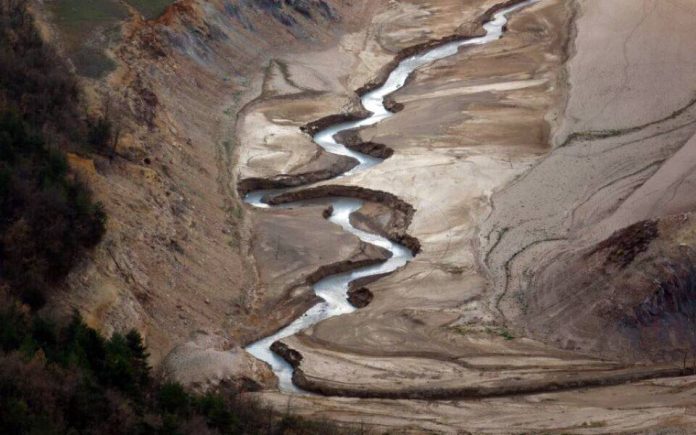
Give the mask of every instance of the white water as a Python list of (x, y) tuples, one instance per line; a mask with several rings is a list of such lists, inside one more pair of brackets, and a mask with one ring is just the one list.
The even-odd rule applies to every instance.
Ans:
[[(352, 226), (349, 220), (350, 214), (359, 209), (363, 204), (361, 200), (339, 197), (329, 198), (334, 210), (329, 220), (366, 242), (385, 248), (392, 253), (392, 258), (382, 263), (327, 277), (315, 284), (313, 288), (315, 293), (324, 300), (310, 309), (289, 325), (274, 334), (248, 346), (246, 350), (256, 357), (269, 363), (278, 377), (280, 389), (289, 392), (302, 393), (292, 382), (292, 368), (287, 362), (270, 350), (270, 346), (276, 341), (294, 334), (325, 319), (354, 311), (356, 310), (347, 300), (347, 292), (350, 282), (359, 278), (391, 272), (403, 266), (413, 258), (412, 252), (407, 248), (380, 236), (362, 231)], [(494, 15), (492, 20), (484, 24), (485, 36), (448, 43), (404, 59), (391, 73), (385, 83), (380, 87), (362, 96), (362, 105), (373, 114), (366, 119), (336, 124), (316, 133), (314, 137), (315, 142), (330, 153), (354, 157), (360, 164), (341, 176), (347, 176), (366, 170), (380, 163), (382, 159), (375, 158), (349, 149), (335, 140), (333, 136), (343, 131), (376, 124), (394, 115), (383, 105), (384, 97), (403, 87), (410, 74), (419, 67), (455, 54), (464, 46), (485, 44), (499, 39), (507, 22), (507, 15), (540, 0), (528, 0), (500, 11)], [(252, 191), (245, 198), (245, 202), (258, 207), (268, 208), (268, 204), (263, 202), (263, 198), (276, 195), (290, 189)], [(283, 206), (301, 206), (302, 202)]]

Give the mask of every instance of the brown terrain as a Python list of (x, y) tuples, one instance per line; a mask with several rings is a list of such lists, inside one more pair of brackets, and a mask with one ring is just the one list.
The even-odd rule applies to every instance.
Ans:
[[(696, 425), (696, 302), (696, 198), (693, 194), (696, 157), (696, 7), (687, 0), (543, 0), (513, 15), (502, 40), (468, 49), (419, 69), (388, 101), (399, 113), (382, 123), (347, 135), (352, 143), (389, 159), (355, 176), (330, 179), (356, 163), (324, 152), (311, 141), (312, 121), (324, 119), (321, 124), (362, 113), (356, 90), (379, 81), (399, 56), (432, 41), (480, 34), (485, 13), (503, 0), (310, 0), (301, 2), (181, 0), (154, 21), (132, 15), (120, 25), (121, 38), (107, 48), (118, 67), (103, 78), (83, 78), (92, 110), (109, 111), (122, 129), (113, 157), (73, 157), (72, 162), (91, 182), (110, 217), (106, 239), (71, 279), (53, 304), (56, 314), (78, 308), (93, 325), (108, 333), (136, 326), (144, 332), (155, 363), (165, 374), (197, 389), (231, 379), (263, 390), (254, 396), (302, 415), (407, 432), (543, 433), (691, 432)], [(324, 275), (384, 259), (385, 253), (324, 220), (325, 205), (289, 209), (256, 209), (242, 204), (240, 195), (255, 188), (305, 185), (275, 202), (340, 194), (368, 200), (353, 218), (355, 225), (395, 237), (420, 251), (411, 263), (391, 275), (355, 285), (353, 297), (363, 307), (352, 314), (331, 318), (285, 340), (277, 348), (294, 353), (295, 384), (319, 395), (291, 396), (278, 391), (270, 369), (240, 348), (288, 323), (316, 302), (310, 285)], [(48, 36), (59, 46), (64, 39), (50, 12), (36, 2)]]
[[(332, 6), (308, 17), (295, 9), (270, 2), (266, 6), (249, 2), (227, 8), (225, 2), (178, 2), (157, 20), (144, 22), (136, 15), (122, 25), (124, 43), (109, 49), (120, 67), (103, 80), (84, 79), (86, 94), (96, 111), (109, 110), (121, 131), (114, 156), (88, 160), (74, 155), (71, 160), (91, 183), (98, 199), (104, 202), (110, 219), (106, 238), (89, 262), (72, 276), (64, 292), (56, 297), (56, 306), (64, 312), (77, 307), (91, 324), (107, 332), (135, 327), (145, 334), (155, 365), (175, 346), (202, 332), (239, 345), (262, 336), (314, 302), (306, 285), (294, 304), (281, 298), (300, 285), (301, 277), (315, 272), (316, 265), (372, 255), (359, 242), (326, 224), (317, 210), (315, 225), (344, 248), (320, 250), (320, 244), (306, 247), (299, 256), (297, 243), (266, 234), (270, 248), (299, 263), (293, 265), (280, 261), (260, 270), (253, 255), (264, 256), (263, 242), (250, 229), (258, 223), (242, 206), (235, 188), (235, 162), (239, 139), (233, 134), (236, 117), (262, 87), (251, 79), (268, 67), (272, 54), (330, 44), (342, 28), (335, 25), (339, 16), (354, 17), (340, 21), (348, 29), (368, 10), (358, 4)], [(62, 27), (52, 25), (50, 9), (35, 6), (51, 39), (61, 43)], [(285, 287), (274, 286), (273, 276), (294, 269), (297, 278)], [(283, 226), (276, 219), (273, 231), (283, 232)], [(268, 314), (279, 317), (278, 323), (269, 322)]]

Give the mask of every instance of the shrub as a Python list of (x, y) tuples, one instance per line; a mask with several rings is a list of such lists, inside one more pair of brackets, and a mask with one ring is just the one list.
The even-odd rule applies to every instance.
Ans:
[(40, 135), (14, 111), (0, 112), (0, 218), (0, 278), (9, 284), (23, 301), (34, 307), (40, 306), (48, 289), (64, 278), (84, 252), (98, 243), (105, 230), (106, 215), (101, 204), (92, 202), (90, 192), (84, 184), (68, 174), (68, 167), (64, 155), (56, 150), (46, 148)]
[(99, 120), (89, 135), (80, 114), (77, 82), (55, 52), (41, 40), (24, 0), (0, 0), (0, 284), (6, 284), (24, 302), (35, 308), (43, 305), (47, 293), (63, 279), (87, 250), (97, 244), (105, 231), (106, 216), (100, 203), (93, 203), (88, 187), (71, 174), (63, 151), (45, 141), (46, 137), (66, 148), (77, 148), (90, 141), (108, 141), (110, 126), (106, 119)]
[(160, 383), (152, 376), (146, 363), (147, 352), (139, 332), (131, 331), (124, 335), (116, 334), (107, 339), (85, 324), (77, 313), (63, 326), (43, 319), (22, 308), (20, 304), (0, 292), (0, 433), (105, 434), (186, 434), (190, 433), (253, 434), (301, 434), (342, 433), (336, 426), (312, 422), (285, 414), (279, 415), (253, 401), (240, 399), (236, 391), (222, 390), (201, 395), (190, 394), (178, 383)]
[(89, 122), (88, 129), (88, 142), (96, 152), (104, 152), (109, 151), (109, 143), (112, 136), (112, 123), (107, 117), (100, 117), (95, 120)]

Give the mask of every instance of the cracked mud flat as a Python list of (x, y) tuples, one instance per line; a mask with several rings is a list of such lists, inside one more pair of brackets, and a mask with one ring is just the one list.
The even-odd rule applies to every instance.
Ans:
[[(422, 253), (404, 269), (367, 286), (375, 298), (366, 308), (321, 323), (281, 342), (302, 357), (298, 367), (303, 388), (333, 394), (375, 397), (440, 398), (528, 392), (567, 386), (600, 385), (642, 377), (675, 374), (674, 343), (660, 336), (658, 327), (634, 313), (647, 298), (658, 320), (685, 332), (690, 313), (688, 305), (666, 310), (641, 281), (633, 288), (621, 288), (618, 276), (636, 276), (646, 263), (669, 260), (645, 279), (668, 283), (676, 301), (689, 292), (679, 282), (688, 282), (688, 250), (694, 243), (690, 224), (693, 120), (690, 106), (694, 85), (692, 11), (686, 2), (566, 2), (545, 0), (513, 17), (505, 38), (488, 46), (469, 49), (419, 70), (392, 99), (404, 108), (389, 120), (358, 132), (363, 141), (383, 144), (394, 150), (394, 156), (367, 172), (319, 184), (361, 187), (390, 192), (416, 208), (408, 231), (421, 242)], [(685, 430), (693, 423), (692, 377), (560, 393), (488, 399), (484, 402), (314, 398), (292, 398), (293, 410), (307, 415), (371, 423), (381, 427), (419, 428), (440, 431), (512, 432), (529, 430), (601, 433), (665, 427)], [(327, 77), (322, 95), (258, 103), (241, 122), (250, 130), (277, 122), (289, 128), (282, 133), (299, 139), (291, 145), (271, 134), (273, 147), (256, 147), (255, 156), (270, 151), (296, 159), (295, 168), (317, 151), (306, 138), (289, 130), (342, 109), (345, 114), (360, 109), (350, 91), (378, 74), (388, 57), (363, 48), (362, 59), (380, 58), (383, 62), (344, 62), (340, 86)], [(615, 257), (616, 249), (593, 250), (617, 230), (647, 219), (659, 219), (658, 242), (649, 244), (618, 274), (605, 259)], [(287, 159), (273, 155), (241, 169), (243, 173), (264, 178), (294, 170)], [(435, 18), (451, 2), (401, 2), (399, 13), (391, 9), (384, 14)], [(470, 2), (467, 28), (474, 28), (481, 13), (496, 2)], [(398, 36), (418, 34), (407, 27), (367, 38), (394, 42)], [(385, 222), (385, 211), (369, 203), (360, 213), (376, 222)], [(442, 18), (436, 38), (455, 32), (462, 22)], [(308, 54), (295, 62), (301, 67), (335, 53)], [(288, 397), (266, 392), (265, 398), (286, 407)], [(337, 73), (315, 62), (314, 78)], [(637, 318), (639, 326), (628, 332), (616, 326)], [(588, 276), (610, 285), (588, 286), (579, 279)], [(284, 116), (254, 118), (258, 112), (271, 110)], [(605, 308), (621, 307), (619, 314)]]

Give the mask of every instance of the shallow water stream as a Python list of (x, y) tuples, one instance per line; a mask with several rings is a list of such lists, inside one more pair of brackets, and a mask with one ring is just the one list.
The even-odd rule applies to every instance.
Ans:
[[(408, 248), (378, 235), (363, 231), (352, 226), (349, 220), (350, 214), (361, 208), (363, 201), (344, 197), (327, 198), (333, 207), (333, 215), (328, 219), (365, 242), (385, 248), (393, 255), (382, 263), (327, 277), (313, 285), (314, 292), (324, 301), (311, 308), (289, 325), (274, 334), (248, 346), (246, 350), (256, 357), (270, 364), (278, 377), (281, 391), (302, 393), (291, 381), (293, 368), (282, 358), (270, 350), (270, 346), (276, 341), (294, 334), (325, 319), (354, 311), (354, 307), (347, 301), (347, 293), (350, 283), (359, 278), (392, 272), (405, 265), (413, 258), (413, 254)], [(338, 177), (343, 177), (364, 171), (382, 162), (380, 159), (351, 150), (335, 140), (334, 136), (340, 132), (376, 124), (394, 115), (384, 105), (384, 98), (402, 87), (411, 73), (422, 66), (453, 55), (463, 46), (486, 44), (501, 38), (507, 21), (507, 15), (540, 0), (528, 0), (498, 11), (490, 21), (484, 24), (485, 36), (450, 42), (404, 59), (391, 73), (383, 85), (361, 97), (362, 106), (373, 114), (365, 119), (335, 124), (315, 134), (314, 141), (328, 152), (355, 158), (360, 164)], [(270, 208), (262, 199), (285, 192), (289, 189), (251, 191), (245, 198), (246, 203), (263, 208)], [(285, 205), (281, 207), (302, 207), (302, 202)]]

